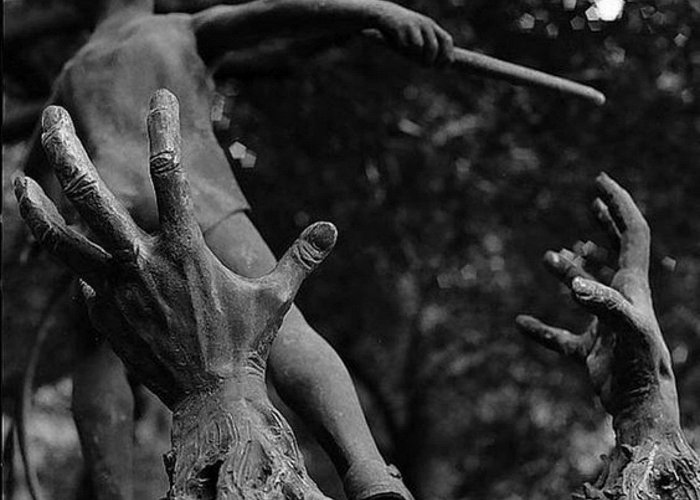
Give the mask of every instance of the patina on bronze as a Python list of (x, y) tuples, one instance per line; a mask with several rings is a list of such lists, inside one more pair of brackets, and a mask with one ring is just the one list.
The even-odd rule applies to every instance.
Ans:
[[(142, 113), (152, 92), (165, 85), (179, 97), (182, 110), (182, 159), (189, 167), (195, 217), (211, 250), (228, 267), (243, 276), (256, 277), (267, 273), (276, 265), (275, 257), (247, 217), (248, 204), (233, 176), (212, 129), (210, 110), (215, 91), (212, 72), (221, 56), (278, 36), (301, 37), (359, 33), (362, 29), (378, 29), (400, 53), (429, 64), (451, 59), (453, 39), (431, 19), (389, 2), (350, 0), (307, 0), (255, 1), (237, 5), (220, 5), (194, 14), (153, 15), (153, 3), (147, 0), (106, 0), (92, 5), (97, 23), (93, 35), (66, 65), (55, 83), (51, 102), (68, 109), (100, 176), (136, 223), (146, 232), (158, 229), (158, 212), (147, 173), (141, 167), (148, 158)], [(346, 485), (347, 496), (358, 500), (382, 494), (410, 499), (410, 495), (395, 470), (386, 464), (370, 433), (349, 374), (336, 352), (307, 322), (299, 310), (292, 306), (270, 351), (270, 378), (285, 402), (305, 420), (329, 454)], [(45, 309), (54, 312), (42, 335), (50, 340), (74, 331), (83, 341), (83, 351), (74, 359), (73, 411), (97, 499), (128, 499), (132, 497), (131, 445), (125, 438), (133, 429), (133, 398), (122, 364), (104, 343), (94, 343), (95, 334), (67, 291), (62, 297), (71, 307), (59, 308), (48, 305), (34, 314), (7, 320), (3, 335), (20, 335), (26, 343), (37, 326), (26, 324), (28, 318), (43, 317)], [(42, 288), (65, 273), (45, 259), (20, 260), (31, 241), (17, 243), (17, 253), (7, 253), (6, 268), (19, 284)], [(46, 161), (39, 139), (35, 136), (23, 171), (38, 182), (70, 222), (81, 220), (64, 198)]]
[(593, 212), (619, 248), (618, 268), (609, 286), (600, 283), (583, 267), (586, 260), (595, 262), (595, 253), (589, 244), (586, 256), (567, 250), (546, 252), (544, 262), (546, 267), (570, 289), (574, 300), (594, 316), (586, 331), (579, 335), (563, 329), (550, 326), (531, 316), (519, 316), (516, 323), (522, 332), (546, 347), (570, 357), (586, 366), (591, 381), (605, 409), (613, 418), (616, 444), (595, 484), (586, 486), (578, 498), (619, 500), (672, 499), (697, 500), (700, 496), (700, 459), (687, 442), (680, 425), (679, 406), (671, 358), (654, 312), (648, 278), (650, 254), (650, 231), (649, 226), (628, 192), (603, 172), (595, 181), (600, 196), (593, 203)]
[[(334, 30), (322, 36), (317, 36), (301, 40), (278, 38), (256, 47), (239, 47), (237, 51), (228, 53), (217, 61), (216, 76), (223, 79), (251, 73), (275, 73), (286, 68), (293, 68), (306, 58), (349, 36), (341, 30), (336, 35)], [(463, 48), (456, 48), (452, 56), (441, 59), (444, 65), (466, 74), (503, 80), (518, 85), (554, 90), (568, 97), (578, 97), (599, 105), (605, 104), (606, 98), (603, 93), (590, 86)], [(7, 7), (4, 41), (10, 51), (28, 41), (34, 41), (39, 37), (59, 32), (89, 28), (91, 23), (90, 8), (80, 10), (71, 5), (57, 4), (50, 8), (14, 4)], [(14, 110), (4, 118), (3, 139), (10, 141), (17, 140), (30, 133), (43, 107), (44, 101), (37, 101)], [(224, 2), (217, 0), (160, 0), (155, 2), (156, 11), (162, 13), (185, 12), (197, 12), (219, 4), (240, 2)], [(426, 58), (436, 49), (431, 45), (432, 35), (416, 25), (409, 31), (395, 31), (390, 45), (406, 44), (409, 38), (419, 39), (425, 36)], [(367, 37), (386, 43), (385, 34), (376, 29), (366, 29), (363, 34)], [(396, 39), (402, 36), (403, 42)]]
[(44, 112), (42, 141), (64, 192), (100, 244), (69, 228), (39, 185), (29, 177), (19, 176), (14, 182), (21, 213), (38, 241), (82, 278), (82, 287), (94, 326), (104, 335), (132, 372), (173, 411), (172, 449), (166, 460), (171, 483), (169, 499), (324, 498), (307, 474), (291, 429), (266, 396), (265, 373), (271, 345), (302, 281), (323, 261), (335, 244), (337, 233), (333, 224), (322, 222), (309, 226), (269, 273), (255, 280), (241, 276), (225, 267), (206, 245), (195, 214), (182, 161), (177, 99), (162, 89), (153, 96), (147, 121), (150, 143), (150, 173), (158, 206), (159, 230), (145, 233), (102, 181), (76, 134), (69, 114), (61, 107), (48, 107)]
[[(70, 112), (100, 175), (136, 222), (148, 232), (158, 227), (157, 212), (148, 177), (140, 167), (146, 159), (145, 128), (140, 118), (150, 93), (165, 85), (179, 96), (183, 110), (183, 160), (190, 166), (192, 195), (197, 221), (211, 250), (230, 268), (244, 276), (260, 276), (276, 265), (274, 256), (246, 216), (248, 205), (233, 176), (210, 126), (210, 108), (215, 89), (211, 72), (221, 67), (223, 57), (255, 48), (260, 42), (281, 36), (329, 40), (370, 30), (377, 31), (392, 48), (422, 63), (448, 65), (456, 59), (450, 35), (427, 17), (389, 2), (369, 0), (303, 0), (257, 1), (207, 8), (217, 2), (171, 2), (161, 10), (186, 9), (200, 13), (153, 15), (153, 4), (147, 0), (105, 0), (88, 4), (77, 14), (95, 19), (95, 31), (85, 46), (68, 62), (54, 85), (51, 103), (62, 105)], [(387, 466), (372, 439), (346, 368), (335, 352), (310, 326), (293, 305), (269, 354), (271, 378), (283, 399), (307, 422), (332, 459), (344, 481), (347, 494), (352, 500), (387, 494), (411, 498), (395, 468)], [(43, 301), (28, 301), (18, 296), (4, 310), (27, 310), (27, 315), (4, 315), (4, 337), (22, 338), (14, 344), (31, 342), (33, 332), (42, 332), (37, 338), (58, 339), (70, 331), (83, 340), (82, 352), (71, 361), (74, 369), (73, 409), (90, 475), (99, 499), (131, 499), (131, 445), (123, 439), (132, 432), (133, 399), (122, 365), (109, 348), (91, 342), (95, 334), (68, 289), (55, 302), (51, 293), (41, 291)], [(32, 244), (17, 230), (17, 240), (3, 257), (7, 283), (19, 289), (48, 289), (46, 283), (65, 283), (67, 274), (44, 257), (26, 251)], [(39, 140), (35, 137), (23, 171), (36, 180), (69, 220), (78, 221), (47, 166)], [(35, 33), (49, 29), (43, 11), (41, 22), (28, 25)], [(26, 377), (24, 394), (30, 390), (32, 377)], [(77, 17), (61, 14), (73, 24)], [(45, 318), (38, 324), (32, 318)]]

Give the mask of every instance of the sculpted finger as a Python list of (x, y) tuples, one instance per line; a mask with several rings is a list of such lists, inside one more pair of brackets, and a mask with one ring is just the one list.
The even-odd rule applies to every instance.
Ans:
[(608, 251), (604, 248), (589, 240), (584, 242), (582, 241), (577, 242), (574, 246), (574, 251), (577, 256), (580, 256), (586, 264), (604, 265), (607, 263), (608, 255)]
[(650, 231), (646, 221), (629, 193), (625, 190), (605, 173), (601, 173), (596, 180), (596, 184), (602, 199), (609, 208), (610, 215), (620, 233), (620, 253), (619, 264), (621, 269), (633, 270), (647, 276), (649, 264)]
[(132, 249), (141, 233), (126, 210), (103, 183), (76, 134), (71, 118), (65, 109), (57, 106), (50, 106), (44, 110), (42, 118), (42, 144), (49, 160), (53, 166), (64, 192), (84, 219), (91, 230), (111, 248), (122, 251)]
[(29, 177), (20, 176), (14, 179), (15, 195), (19, 203), (20, 213), (38, 242), (52, 254), (67, 265), (77, 274), (87, 278), (106, 269), (108, 263), (111, 258), (110, 254), (80, 234), (69, 228), (51, 200), (46, 195), (38, 184)]
[(415, 57), (420, 61), (423, 57), (424, 43), (423, 34), (419, 26), (413, 25), (415, 26), (411, 26), (408, 32), (409, 49), (411, 53)]
[(582, 277), (593, 280), (593, 276), (583, 269), (581, 258), (570, 252), (563, 250), (559, 252), (550, 251), (546, 252), (543, 261), (546, 268), (566, 286), (570, 286), (572, 280), (576, 277)]
[(639, 314), (634, 307), (621, 293), (614, 289), (594, 281), (582, 278), (575, 278), (572, 282), (571, 287), (574, 299), (591, 313), (595, 315), (602, 321), (607, 321), (617, 326), (625, 326), (630, 328), (634, 331), (641, 331), (643, 321)]
[(151, 96), (147, 121), (150, 152), (150, 172), (156, 195), (160, 222), (162, 230), (180, 238), (188, 236), (188, 232), (196, 230), (197, 226), (188, 183), (181, 162), (181, 145), (179, 111), (179, 105), (176, 97), (166, 89), (159, 89)]
[(442, 66), (453, 62), (454, 58), (454, 44), (452, 36), (446, 31), (439, 26), (437, 29), (437, 34), (439, 41), (440, 46), (438, 60), (438, 65)]
[(593, 202), (592, 206), (592, 210), (598, 221), (602, 227), (608, 234), (615, 248), (619, 247), (621, 239), (620, 231), (614, 221), (607, 206), (600, 198), (596, 198)]
[(423, 54), (425, 64), (430, 65), (435, 64), (440, 49), (440, 45), (435, 30), (436, 26), (426, 25), (422, 31), (422, 36), (424, 41)]
[(273, 271), (262, 278), (275, 293), (282, 303), (291, 303), (304, 279), (325, 259), (335, 245), (337, 238), (337, 230), (334, 225), (328, 222), (319, 222), (307, 227), (282, 257)]
[(588, 335), (576, 335), (567, 330), (550, 326), (544, 323), (538, 319), (528, 315), (520, 315), (516, 317), (516, 325), (521, 332), (542, 345), (554, 351), (574, 358), (583, 362), (591, 347), (590, 339)]

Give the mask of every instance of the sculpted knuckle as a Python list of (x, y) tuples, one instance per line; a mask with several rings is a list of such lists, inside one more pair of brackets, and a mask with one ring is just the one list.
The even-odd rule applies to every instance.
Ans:
[(150, 164), (152, 172), (156, 175), (164, 175), (176, 170), (179, 168), (179, 159), (177, 154), (175, 151), (167, 150), (154, 155), (150, 159)]
[(166, 230), (161, 231), (159, 239), (163, 248), (164, 248), (170, 258), (178, 260), (195, 260), (202, 257), (201, 250), (202, 240), (196, 233), (188, 231)]
[(93, 195), (98, 190), (98, 181), (90, 172), (83, 170), (81, 171), (74, 171), (72, 176), (68, 179), (63, 188), (66, 195), (72, 199), (77, 200), (82, 200)]
[(71, 147), (73, 136), (61, 123), (55, 125), (47, 131), (43, 132), (41, 138), (42, 144), (47, 151), (57, 156), (72, 149)]
[(292, 250), (292, 255), (295, 260), (302, 268), (308, 272), (312, 271), (316, 267), (318, 266), (323, 259), (323, 255), (311, 244), (308, 242), (300, 239), (294, 246)]
[(56, 163), (60, 158), (60, 152), (61, 142), (58, 137), (58, 133), (57, 129), (53, 129), (43, 133), (41, 138), (42, 146), (47, 156), (52, 163)]
[(45, 147), (49, 145), (53, 145), (61, 141), (61, 135), (60, 133), (61, 129), (59, 125), (54, 125), (49, 129), (44, 131), (41, 135), (41, 139), (42, 143)]
[(259, 293), (263, 301), (277, 305), (283, 305), (292, 301), (292, 297), (287, 287), (280, 286), (276, 283), (271, 283), (265, 285), (259, 289)]
[(142, 255), (142, 247), (138, 242), (134, 242), (130, 247), (114, 250), (112, 252), (112, 262), (116, 265), (120, 267), (132, 269), (139, 269), (146, 260)]
[(45, 247), (49, 252), (54, 252), (58, 249), (60, 242), (60, 236), (58, 232), (55, 228), (50, 225), (46, 223), (41, 223), (37, 229), (37, 239), (41, 245)]

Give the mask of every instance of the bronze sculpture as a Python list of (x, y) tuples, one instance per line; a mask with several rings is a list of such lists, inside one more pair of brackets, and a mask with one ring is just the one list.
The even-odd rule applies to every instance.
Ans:
[(581, 335), (547, 325), (531, 316), (519, 316), (516, 323), (522, 332), (545, 346), (586, 365), (590, 380), (606, 411), (613, 417), (616, 444), (595, 485), (586, 485), (580, 499), (618, 499), (675, 498), (692, 500), (700, 498), (700, 460), (688, 443), (681, 428), (677, 393), (670, 355), (654, 312), (648, 279), (651, 230), (630, 195), (604, 172), (595, 180), (599, 195), (593, 203), (594, 214), (610, 235), (614, 245), (619, 248), (619, 268), (615, 273), (609, 286), (600, 283), (584, 267), (585, 263), (595, 264), (595, 253), (590, 246), (587, 255), (578, 255), (568, 250), (546, 252), (544, 261), (547, 268), (571, 290), (573, 299), (594, 316), (587, 329)]
[[(68, 229), (55, 208), (35, 182), (21, 176), (14, 182), (22, 214), (39, 241), (90, 282), (81, 285), (96, 325), (104, 332), (130, 366), (176, 412), (172, 452), (167, 462), (171, 479), (170, 498), (323, 498), (305, 474), (291, 432), (266, 399), (263, 374), (271, 340), (304, 277), (329, 253), (336, 239), (335, 228), (326, 222), (309, 227), (271, 273), (255, 281), (230, 273), (207, 248), (195, 219), (180, 156), (176, 99), (165, 90), (154, 95), (149, 116), (150, 166), (159, 207), (160, 231), (155, 235), (144, 234), (105, 187), (76, 136), (68, 113), (57, 107), (45, 111), (43, 141), (64, 190), (105, 248)], [(648, 283), (650, 229), (629, 194), (604, 173), (596, 180), (601, 198), (594, 200), (594, 212), (620, 249), (619, 268), (609, 287), (597, 282), (582, 265), (586, 259), (593, 261), (593, 251), (579, 255), (567, 250), (546, 253), (545, 265), (572, 291), (574, 299), (595, 316), (588, 329), (581, 335), (547, 325), (532, 317), (520, 316), (517, 323), (523, 332), (542, 344), (586, 364), (594, 386), (613, 421), (618, 443), (595, 486), (587, 485), (579, 498), (697, 498), (700, 493), (700, 461), (685, 439), (679, 423), (678, 404), (670, 357), (654, 314)]]
[[(229, 166), (211, 130), (209, 111), (214, 88), (207, 65), (222, 53), (292, 29), (305, 36), (330, 30), (352, 33), (364, 28), (378, 28), (395, 47), (410, 56), (429, 63), (451, 58), (451, 37), (429, 18), (390, 3), (343, 0), (331, 2), (288, 1), (271, 3), (260, 1), (234, 6), (218, 6), (190, 16), (185, 14), (154, 15), (152, 1), (108, 1), (95, 4), (98, 25), (89, 42), (68, 62), (54, 86), (52, 102), (68, 109), (101, 176), (140, 226), (149, 232), (157, 226), (157, 211), (146, 174), (139, 167), (146, 158), (141, 110), (154, 90), (166, 84), (179, 96), (183, 112), (183, 160), (194, 168), (191, 178), (196, 217), (208, 244), (225, 265), (242, 275), (261, 276), (274, 267), (276, 260), (245, 214), (248, 204), (229, 171)], [(270, 355), (271, 376), (282, 397), (311, 425), (345, 480), (351, 498), (367, 498), (384, 493), (411, 498), (395, 469), (386, 465), (371, 437), (348, 372), (335, 352), (310, 326), (293, 305)], [(81, 312), (74, 306), (56, 316), (49, 328), (80, 330), (86, 352), (75, 369), (73, 410), (98, 498), (129, 498), (131, 494), (131, 451), (122, 440), (131, 430), (133, 400), (120, 362), (103, 343), (89, 340), (95, 337)], [(62, 199), (36, 136), (23, 171), (38, 181), (53, 200)], [(39, 280), (58, 273), (49, 261), (40, 268), (34, 260), (15, 272), (23, 273), (30, 267)], [(70, 206), (59, 202), (62, 210), (70, 220)]]
[[(132, 215), (146, 227), (153, 228), (155, 209), (152, 199), (144, 190), (148, 180), (135, 168), (139, 162), (129, 156), (140, 149), (137, 138), (131, 137), (130, 147), (112, 140), (110, 131), (125, 127), (141, 138), (144, 132), (139, 127), (115, 123), (127, 116), (138, 116), (135, 100), (154, 88), (140, 89), (133, 72), (124, 69), (136, 51), (143, 50), (142, 57), (172, 34), (170, 51), (187, 37), (185, 58), (170, 57), (162, 67), (155, 64), (149, 69), (163, 72), (196, 68), (196, 75), (206, 74), (198, 60), (213, 61), (222, 49), (238, 48), (258, 16), (272, 16), (266, 20), (270, 32), (251, 32), (255, 38), (280, 33), (280, 24), (287, 14), (298, 20), (314, 22), (308, 11), (297, 11), (294, 2), (281, 2), (270, 10), (259, 7), (221, 7), (190, 18), (185, 15), (145, 19), (135, 22), (137, 16), (151, 13), (137, 2), (112, 2), (102, 6), (100, 26), (91, 41), (67, 67), (55, 88), (54, 102), (64, 104), (73, 112), (99, 167), (120, 164), (126, 168), (104, 168), (103, 174), (127, 204)], [(278, 365), (286, 376), (275, 377), (282, 392), (295, 408), (313, 423), (341, 473), (346, 473), (347, 487), (362, 498), (391, 490), (396, 494), (407, 495), (394, 469), (386, 467), (371, 439), (348, 377), (339, 359), (310, 329), (298, 311), (293, 308), (284, 330), (290, 339), (314, 339), (315, 345), (306, 352), (324, 352), (327, 365), (321, 371), (335, 373), (334, 391), (322, 391), (318, 384), (330, 383), (328, 378), (298, 372), (305, 363), (296, 363), (290, 368), (285, 355), (272, 364), (273, 377)], [(118, 491), (122, 484), (128, 491), (128, 481), (119, 480), (109, 486), (112, 469), (116, 478), (128, 476), (129, 459), (120, 439), (130, 426), (131, 401), (120, 363), (100, 345), (85, 345), (91, 355), (83, 359), (77, 369), (74, 406), (84, 443), (92, 443), (98, 435), (102, 445), (84, 452), (99, 471), (96, 476), (100, 491)], [(198, 173), (193, 179), (199, 219), (212, 245), (226, 249), (229, 266), (238, 266), (239, 272), (257, 275), (268, 270), (274, 261), (258, 234), (241, 211), (248, 207), (235, 182), (218, 167), (223, 163), (221, 155), (201, 148), (195, 155), (209, 156), (198, 164)], [(391, 4), (356, 2), (345, 6), (347, 10), (335, 10), (340, 4), (314, 14), (321, 20), (339, 22), (345, 30), (354, 32), (362, 28), (378, 29), (385, 40), (414, 58), (428, 63), (445, 62), (451, 58), (451, 38), (428, 18)], [(58, 191), (42, 165), (42, 155), (36, 143), (26, 172), (40, 179), (50, 193), (58, 198)], [(153, 31), (138, 44), (111, 52), (110, 44), (130, 30), (145, 34), (144, 24), (151, 22)], [(185, 104), (197, 109), (197, 123), (186, 122), (186, 131), (206, 127), (203, 112), (209, 104), (202, 94)], [(210, 87), (206, 78), (199, 78), (194, 86), (180, 79), (178, 95), (192, 95), (192, 87)], [(83, 337), (91, 336), (83, 317), (74, 315), (72, 328), (85, 330)], [(105, 124), (108, 109), (120, 109), (122, 117), (111, 124)], [(327, 408), (344, 406), (342, 426)], [(235, 227), (236, 237), (217, 224), (229, 213), (235, 214), (223, 224)], [(299, 382), (310, 385), (313, 390), (300, 396), (295, 388)], [(168, 50), (153, 51), (149, 63), (156, 63)], [(295, 341), (287, 351), (299, 348), (302, 359), (305, 355), (304, 343)], [(98, 423), (116, 416), (114, 431)], [(221, 26), (237, 33), (230, 41)], [(124, 60), (107, 70), (107, 61)], [(287, 377), (289, 373), (299, 375), (298, 380)], [(108, 83), (107, 74), (118, 76)], [(325, 400), (331, 394), (332, 404)], [(193, 39), (197, 47), (192, 52)]]
[(336, 241), (336, 230), (330, 223), (317, 223), (307, 228), (270, 273), (252, 280), (228, 270), (207, 246), (197, 222), (181, 158), (177, 99), (163, 89), (153, 94), (148, 119), (150, 146), (150, 174), (155, 189), (160, 227), (157, 233), (145, 233), (103, 183), (75, 133), (69, 114), (62, 108), (50, 107), (44, 112), (42, 141), (64, 191), (102, 246), (67, 228), (56, 208), (35, 181), (21, 175), (14, 182), (21, 213), (39, 242), (78, 273), (94, 325), (100, 330), (134, 374), (173, 411), (172, 450), (166, 459), (171, 485), (168, 499), (210, 498), (325, 498), (307, 475), (291, 429), (266, 396), (265, 371), (271, 345), (303, 279), (327, 256)]

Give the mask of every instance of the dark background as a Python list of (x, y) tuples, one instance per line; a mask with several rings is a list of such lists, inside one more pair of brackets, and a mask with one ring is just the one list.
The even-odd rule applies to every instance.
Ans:
[[(401, 3), (434, 17), (453, 34), (459, 45), (594, 85), (607, 93), (608, 104), (601, 108), (545, 91), (519, 88), (448, 71), (425, 69), (368, 41), (356, 40), (316, 56), (290, 69), (236, 79), (233, 129), (238, 139), (257, 154), (256, 167), (235, 172), (254, 209), (252, 218), (278, 255), (309, 222), (328, 219), (338, 226), (341, 237), (331, 257), (303, 288), (298, 301), (306, 315), (340, 353), (356, 379), (371, 426), (387, 458), (396, 463), (419, 498), (561, 499), (595, 474), (613, 439), (608, 419), (591, 392), (584, 370), (519, 336), (512, 323), (519, 312), (535, 313), (550, 322), (576, 329), (586, 321), (559, 284), (539, 264), (544, 251), (590, 240), (606, 245), (606, 238), (589, 215), (593, 178), (604, 169), (631, 192), (649, 220), (653, 237), (651, 279), (657, 313), (673, 356), (685, 430), (695, 449), (700, 447), (700, 67), (700, 0), (627, 1), (622, 17), (612, 22), (596, 21), (588, 1), (418, 0)], [(30, 422), (31, 437), (43, 484), (56, 490), (54, 498), (70, 498), (79, 481), (80, 462), (68, 409), (69, 380), (42, 389)], [(43, 38), (5, 54), (5, 96), (8, 109), (34, 100), (85, 36), (79, 33)], [(158, 454), (167, 449), (167, 437), (153, 423), (140, 425), (142, 490), (163, 494)], [(328, 466), (316, 451), (308, 459), (320, 482), (335, 492)], [(4, 148), (4, 173), (15, 167), (25, 145), (18, 141)], [(28, 79), (27, 70), (12, 66), (14, 57), (40, 76)]]

